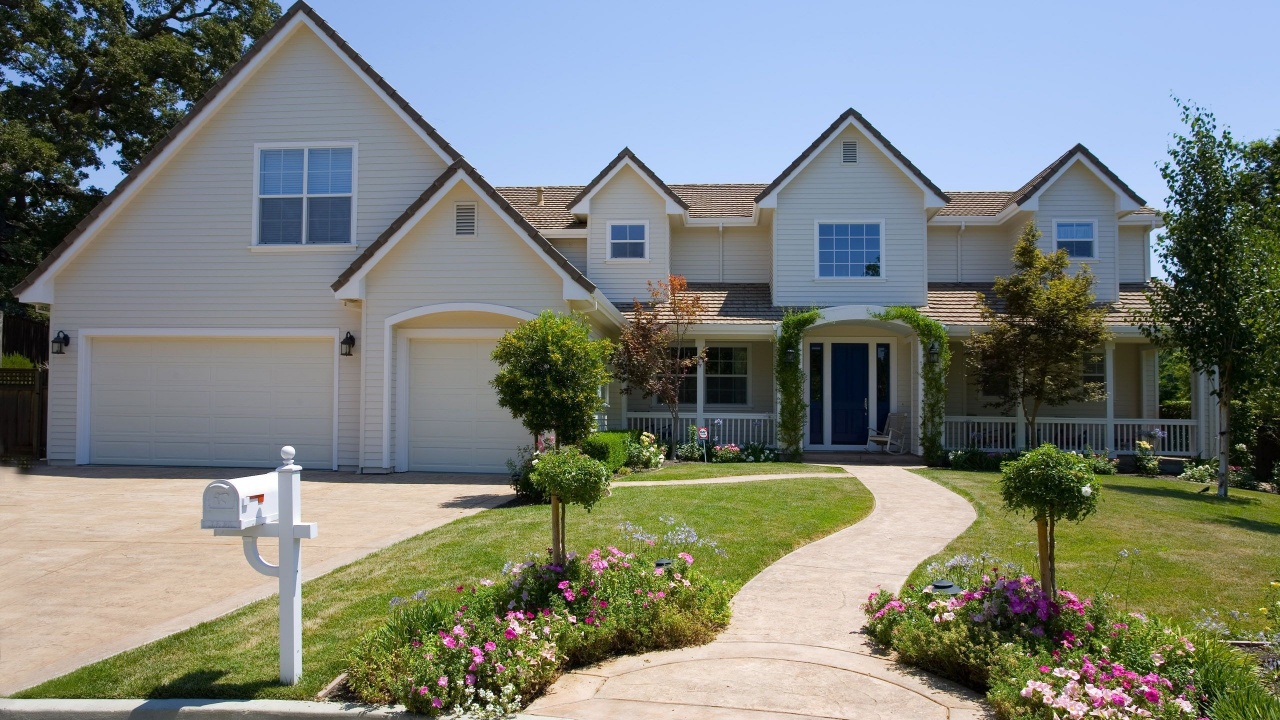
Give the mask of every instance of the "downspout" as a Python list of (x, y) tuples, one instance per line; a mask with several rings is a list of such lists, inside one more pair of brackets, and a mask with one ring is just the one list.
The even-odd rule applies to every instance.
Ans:
[(724, 282), (724, 225), (721, 221), (718, 226), (719, 240), (719, 282)]
[(965, 221), (962, 221), (957, 231), (956, 246), (956, 282), (963, 282), (962, 263), (961, 239), (966, 227)]

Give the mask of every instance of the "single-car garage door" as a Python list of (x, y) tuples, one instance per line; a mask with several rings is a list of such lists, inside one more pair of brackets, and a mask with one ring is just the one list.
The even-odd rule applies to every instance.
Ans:
[(303, 468), (328, 469), (332, 466), (334, 357), (333, 340), (212, 338), (188, 339), (94, 338), (91, 349), (89, 462), (97, 464), (178, 465), (241, 467), (269, 467), (278, 464), (280, 446), (293, 445)]
[(493, 388), (488, 383), (497, 373), (497, 365), (489, 358), (496, 341), (415, 340), (409, 343), (408, 466), (409, 470), (461, 472), (505, 472), (506, 459), (515, 457), (517, 448), (531, 443), (531, 437), (508, 411), (498, 406)]

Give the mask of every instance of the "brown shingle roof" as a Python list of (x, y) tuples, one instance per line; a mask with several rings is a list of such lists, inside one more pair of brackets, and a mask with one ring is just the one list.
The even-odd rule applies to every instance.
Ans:
[[(542, 231), (586, 228), (586, 222), (575, 217), (569, 210), (576, 198), (583, 193), (585, 186), (509, 186), (496, 188), (529, 222)], [(668, 186), (687, 206), (690, 218), (737, 217), (752, 217), (755, 206), (754, 197), (765, 185), (757, 183), (721, 183), (717, 184), (681, 184)], [(537, 201), (539, 187), (543, 190), (543, 204), (538, 206)]]
[(76, 226), (23, 281), (11, 290), (15, 296), (26, 290), (61, 256), (72, 247), (78, 238), (148, 169), (155, 160), (207, 107), (282, 30), (297, 14), (304, 14), (404, 112), (453, 162), (463, 157), (378, 73), (321, 17), (305, 2), (300, 0), (293, 4), (267, 32), (256, 41), (250, 48), (188, 112), (142, 159)]
[(731, 183), (733, 184), (688, 184), (670, 185), (671, 189), (687, 203), (690, 217), (752, 217), (755, 209), (755, 198), (766, 185), (762, 184)]
[[(979, 325), (983, 323), (976, 297), (980, 292), (985, 298), (987, 303), (999, 310), (1002, 306), (994, 294), (993, 283), (928, 283), (928, 305), (920, 309), (922, 313), (946, 325)], [(1135, 314), (1145, 311), (1149, 308), (1145, 295), (1146, 283), (1121, 283), (1119, 287), (1119, 300), (1108, 305), (1107, 324), (1113, 326), (1131, 326), (1136, 324)]]
[[(570, 201), (581, 192), (583, 186), (516, 186), (512, 187), (499, 187), (495, 189), (532, 224), (540, 230), (577, 229), (585, 229), (587, 224), (569, 212)], [(542, 190), (542, 205), (538, 204), (538, 190)]]
[(995, 216), (1008, 206), (1013, 193), (1005, 191), (948, 191), (950, 202), (937, 213), (938, 216)]
[[(769, 324), (780, 321), (783, 315), (783, 309), (772, 304), (771, 290), (767, 283), (688, 283), (688, 291), (701, 297), (705, 312), (697, 318), (697, 322), (709, 324)], [(630, 318), (633, 308), (633, 303), (617, 303), (617, 307)], [(672, 317), (666, 311), (667, 305), (659, 305), (657, 309), (661, 320), (670, 321)]]

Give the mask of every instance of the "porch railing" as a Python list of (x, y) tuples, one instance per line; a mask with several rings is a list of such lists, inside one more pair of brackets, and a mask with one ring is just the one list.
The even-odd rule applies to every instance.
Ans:
[[(707, 413), (700, 420), (693, 414), (681, 415), (680, 420), (682, 427), (676, 435), (676, 442), (686, 442), (687, 426), (700, 424), (708, 427), (709, 439), (713, 444), (733, 443), (740, 446), (753, 442), (771, 446), (776, 444), (777, 421), (774, 415), (767, 413)], [(671, 442), (671, 417), (669, 413), (659, 411), (647, 412), (627, 412), (627, 427), (652, 433), (664, 443)]]
[[(1151, 442), (1157, 455), (1193, 457), (1199, 453), (1196, 420), (1145, 419), (1065, 418), (1044, 418), (1037, 421), (1037, 432), (1033, 435), (1024, 423), (1013, 417), (989, 417), (947, 416), (944, 425), (944, 446), (949, 450), (973, 448), (987, 452), (1010, 452), (1017, 449), (1019, 427), (1023, 426), (1027, 436), (1022, 446), (1027, 448), (1047, 441), (1065, 450), (1102, 452), (1108, 450), (1117, 455), (1135, 454), (1139, 439)], [(1108, 425), (1113, 428), (1108, 438)]]

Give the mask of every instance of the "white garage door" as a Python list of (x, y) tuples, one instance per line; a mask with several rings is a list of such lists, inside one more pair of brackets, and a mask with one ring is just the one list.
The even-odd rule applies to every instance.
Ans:
[(332, 467), (333, 437), (333, 341), (317, 339), (175, 339), (97, 338), (92, 341), (91, 360), (90, 463), (104, 464), (182, 465), (238, 467), (273, 467), (279, 463), (279, 447), (292, 444), (303, 468), (328, 469)]
[(490, 357), (495, 340), (469, 341), (417, 340), (409, 343), (408, 466), (410, 470), (464, 472), (506, 472), (506, 459), (515, 457), (517, 447), (531, 444), (531, 437), (508, 411), (498, 406), (494, 390), (488, 384), (498, 370)]

